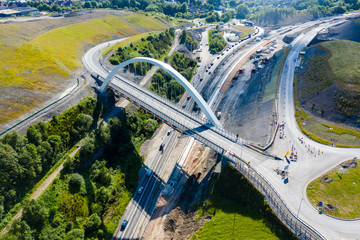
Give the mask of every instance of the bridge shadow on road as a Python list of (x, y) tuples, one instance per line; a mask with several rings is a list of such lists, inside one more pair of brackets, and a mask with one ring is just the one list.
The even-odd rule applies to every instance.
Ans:
[[(162, 179), (156, 173), (151, 171), (149, 167), (145, 165), (139, 170), (139, 183), (137, 188), (133, 195), (133, 201), (135, 202), (137, 210), (144, 211), (154, 219), (161, 217), (169, 213), (173, 209), (179, 207), (185, 213), (187, 213), (192, 205), (197, 201), (204, 200), (207, 196), (207, 185), (215, 166), (207, 171), (204, 178), (201, 174), (194, 175), (190, 175), (176, 162), (168, 181), (166, 182)], [(158, 199), (159, 201), (157, 208), (156, 207)]]
[(169, 213), (172, 209), (179, 208), (183, 213), (188, 213), (196, 202), (200, 202), (205, 199), (208, 195), (208, 191), (207, 187), (213, 171), (214, 166), (206, 172), (204, 178), (201, 173), (195, 175), (191, 175), (183, 169), (180, 165), (176, 164), (174, 168), (170, 178), (165, 187), (160, 198), (159, 199), (159, 203), (157, 207), (154, 211), (151, 217), (153, 219), (160, 218)]

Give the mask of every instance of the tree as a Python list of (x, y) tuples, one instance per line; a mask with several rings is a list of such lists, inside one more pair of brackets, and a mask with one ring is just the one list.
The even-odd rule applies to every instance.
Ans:
[(58, 4), (54, 4), (53, 6), (52, 4), (51, 11), (54, 12), (59, 12), (61, 9), (59, 5)]
[(57, 135), (51, 135), (50, 137), (49, 135), (48, 141), (52, 149), (52, 156), (55, 157), (56, 155), (60, 150), (62, 142), (61, 137)]
[[(13, 148), (9, 145), (0, 143), (0, 187), (1, 185), (0, 192), (0, 196), (4, 194), (3, 190), (7, 191), (13, 188), (17, 183), (17, 181), (20, 176), (21, 170), (22, 168), (18, 162), (18, 155)], [(5, 199), (6, 204), (9, 199)]]
[(26, 145), (26, 139), (23, 137), (17, 132), (12, 132), (14, 133), (6, 134), (3, 139), (1, 139), (4, 144), (7, 144), (11, 146), (15, 151), (19, 151), (23, 147)]
[(84, 238), (84, 230), (80, 229), (74, 229), (70, 231), (69, 231), (66, 236), (66, 240), (83, 240)]
[(30, 202), (25, 205), (22, 218), (32, 229), (35, 229), (40, 230), (44, 224), (45, 220), (49, 217), (49, 210), (42, 204), (38, 201), (32, 200)]
[(187, 34), (185, 29), (184, 29), (181, 34), (179, 39), (181, 44), (184, 44), (186, 42), (186, 38)]
[(91, 8), (91, 2), (89, 1), (85, 1), (84, 6), (84, 8)]
[(22, 149), (19, 154), (19, 163), (23, 166), (24, 172), (24, 174), (22, 174), (22, 178), (26, 181), (30, 181), (35, 179), (38, 174), (42, 172), (42, 168), (41, 159), (38, 153), (37, 152), (37, 148), (32, 143), (26, 145), (26, 147), (22, 148)]
[(91, 0), (91, 7), (94, 8), (98, 8), (98, 3), (97, 2), (93, 0), (92, 2)]
[(236, 8), (236, 18), (239, 19), (245, 19), (249, 13), (249, 10), (247, 6), (248, 5), (242, 4), (240, 5)]
[(213, 6), (217, 6), (221, 5), (221, 0), (208, 0), (207, 3), (213, 5)]
[(89, 236), (94, 235), (98, 230), (101, 225), (102, 222), (98, 214), (95, 213), (91, 215), (86, 222), (84, 227), (85, 227), (86, 234)]
[(150, 137), (154, 132), (156, 129), (158, 125), (157, 121), (153, 119), (147, 119), (144, 124), (143, 130), (144, 128), (144, 134), (146, 137)]
[(235, 8), (236, 7), (238, 3), (234, 0), (230, 0), (229, 5), (231, 6), (229, 7)]
[(84, 180), (83, 176), (82, 176), (78, 173), (73, 173), (71, 176), (69, 183), (69, 188), (72, 193), (76, 193), (79, 192), (81, 187), (84, 182)]
[(31, 125), (27, 130), (26, 136), (28, 140), (29, 143), (32, 143), (37, 146), (41, 143), (42, 139), (42, 135), (40, 131), (38, 131), (34, 125)]
[(33, 230), (32, 232), (28, 224), (20, 219), (16, 219), (12, 225), (10, 231), (11, 234), (17, 238), (15, 239), (22, 240), (31, 240), (36, 239), (32, 236)]

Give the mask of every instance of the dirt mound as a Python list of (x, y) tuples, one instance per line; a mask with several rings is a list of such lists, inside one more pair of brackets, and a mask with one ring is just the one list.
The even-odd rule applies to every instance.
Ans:
[(348, 21), (342, 24), (329, 28), (328, 31), (324, 32), (320, 34), (313, 40), (311, 44), (315, 44), (319, 42), (333, 40), (340, 40), (338, 39), (360, 42), (360, 18), (349, 21)]
[(176, 50), (176, 51), (185, 55), (186, 56), (191, 58), (192, 56), (192, 52), (188, 50), (188, 48), (183, 44), (182, 44), (178, 46)]
[(164, 225), (164, 230), (169, 239), (190, 239), (190, 238), (198, 229), (202, 227), (207, 220), (206, 220), (208, 216), (204, 216), (196, 221), (196, 212), (191, 212), (193, 213), (186, 214), (182, 211), (180, 207), (178, 207), (174, 209), (167, 215)]

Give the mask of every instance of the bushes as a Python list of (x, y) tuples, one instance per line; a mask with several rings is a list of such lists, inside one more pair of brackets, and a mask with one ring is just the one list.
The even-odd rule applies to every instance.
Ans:
[(190, 33), (185, 30), (183, 30), (180, 36), (180, 44), (184, 44), (190, 51), (192, 51), (197, 48), (198, 44), (193, 38)]
[[(142, 56), (151, 58), (160, 59), (165, 56), (171, 45), (174, 37), (175, 32), (173, 28), (160, 33), (150, 33), (147, 38), (135, 43), (131, 43), (127, 46), (118, 48), (117, 52), (112, 55), (109, 59), (110, 63), (114, 65), (117, 65), (129, 59)], [(135, 72), (140, 75), (145, 75), (148, 70), (150, 69), (150, 65), (146, 63), (136, 63), (128, 65), (129, 72)]]
[(72, 193), (76, 193), (80, 191), (80, 189), (84, 182), (84, 178), (79, 174), (78, 173), (74, 173), (73, 175), (72, 173), (69, 183), (69, 188)]
[(216, 53), (220, 52), (225, 48), (226, 44), (226, 43), (222, 35), (219, 30), (219, 26), (216, 26), (216, 28), (212, 30), (209, 31), (209, 51), (212, 53)]
[[(185, 90), (181, 85), (168, 74), (161, 69), (160, 69), (153, 75), (150, 89), (159, 94), (172, 101), (177, 102), (179, 101)], [(196, 67), (197, 62), (194, 60), (185, 56), (186, 55), (176, 52), (169, 58), (168, 62), (173, 68), (179, 72), (189, 81), (190, 81), (193, 75), (194, 70)]]

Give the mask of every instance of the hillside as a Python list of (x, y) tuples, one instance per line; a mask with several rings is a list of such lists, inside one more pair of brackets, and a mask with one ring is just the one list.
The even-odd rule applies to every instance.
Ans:
[[(350, 127), (352, 130), (359, 131), (360, 113), (360, 56), (358, 53), (360, 50), (360, 43), (346, 40), (338, 40), (319, 43), (305, 49), (306, 53), (303, 68), (298, 71), (297, 77), (298, 81), (297, 86), (297, 94), (299, 102), (302, 108), (310, 115), (308, 120), (314, 120), (314, 121), (305, 122), (306, 118), (301, 119), (305, 121), (303, 125), (311, 132), (318, 134), (323, 131), (333, 131), (324, 125), (340, 124), (343, 127)], [(329, 141), (338, 140), (335, 135), (324, 137)], [(358, 138), (349, 138), (346, 144), (354, 140), (359, 144)], [(315, 121), (322, 126), (314, 127)], [(311, 117), (319, 118), (316, 121)]]
[(48, 20), (18, 23), (0, 24), (0, 113), (0, 125), (8, 122), (36, 108), (59, 92), (66, 88), (66, 83), (74, 74), (82, 65), (80, 60), (83, 53), (92, 46), (103, 41), (139, 34), (144, 32), (165, 29), (166, 25), (152, 17), (127, 12), (106, 10), (106, 11), (83, 11), (73, 17), (65, 18), (55, 18)]

